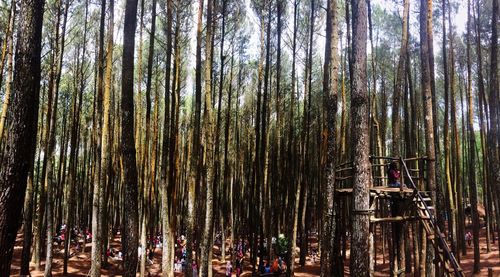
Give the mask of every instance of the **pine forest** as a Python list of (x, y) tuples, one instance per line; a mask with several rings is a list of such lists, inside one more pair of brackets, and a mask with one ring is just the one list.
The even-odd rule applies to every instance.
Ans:
[(0, 276), (161, 276), (165, 277), (260, 276), (336, 277), (345, 276), (500, 276), (500, 177), (499, 0), (0, 0)]

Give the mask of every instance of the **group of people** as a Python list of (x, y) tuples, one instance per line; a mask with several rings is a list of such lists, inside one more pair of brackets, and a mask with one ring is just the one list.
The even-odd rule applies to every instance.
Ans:
[[(76, 253), (81, 251), (85, 244), (92, 241), (92, 234), (87, 227), (82, 230), (82, 229), (78, 227), (71, 228), (71, 244), (75, 246), (75, 251), (72, 255)], [(60, 246), (63, 245), (67, 238), (67, 224), (62, 224), (57, 227), (56, 234), (53, 239), (54, 243)]]
[[(152, 265), (154, 262), (154, 254), (155, 248), (153, 247), (147, 247), (146, 250), (146, 261), (148, 265)], [(144, 252), (141, 245), (140, 247), (139, 245), (138, 250), (138, 255), (139, 259), (141, 258), (144, 253)]]
[(112, 248), (108, 248), (106, 252), (106, 257), (111, 258), (117, 260), (122, 260), (123, 258), (123, 256), (122, 252), (116, 249)]
[(271, 273), (279, 275), (280, 274), (286, 272), (287, 267), (286, 262), (280, 257), (276, 257), (273, 262), (271, 262), (267, 260), (260, 260), (258, 270), (260, 274), (267, 274)]
[(238, 277), (242, 274), (243, 270), (243, 257), (237, 256), (235, 260), (235, 267), (233, 270), (233, 266), (231, 262), (232, 261), (227, 261), (226, 266), (226, 276), (232, 276), (233, 271), (234, 271), (237, 277)]
[[(175, 256), (174, 271), (177, 272), (182, 272), (186, 270), (187, 264), (186, 260), (187, 256), (187, 241), (185, 235), (180, 235), (182, 236), (177, 237), (175, 245)], [(196, 264), (193, 260), (193, 267), (196, 265)], [(195, 269), (193, 268), (193, 272)]]

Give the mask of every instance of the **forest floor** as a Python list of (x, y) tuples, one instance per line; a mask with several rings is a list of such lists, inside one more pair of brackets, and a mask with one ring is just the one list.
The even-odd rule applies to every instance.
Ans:
[[(492, 268), (494, 277), (500, 277), (500, 259), (498, 247), (498, 240), (495, 241), (495, 244), (491, 243), (490, 246), (490, 252), (487, 252), (486, 241), (486, 228), (482, 227), (480, 231), (480, 272), (476, 274), (472, 274), (473, 270), (474, 257), (473, 252), (473, 245), (467, 246), (467, 253), (465, 256), (461, 256), (460, 264), (466, 276), (472, 276), (477, 277), (481, 276), (488, 277), (488, 268)], [(382, 254), (382, 244), (377, 240), (377, 257), (374, 277), (388, 276), (390, 275), (389, 254), (387, 249), (384, 258)], [(345, 263), (345, 268), (344, 272), (346, 276), (349, 276), (349, 258), (350, 252), (348, 248), (346, 252), (347, 260)], [(414, 276), (414, 273), (407, 273), (406, 276)], [(467, 228), (466, 231), (472, 231), (472, 228)], [(377, 231), (377, 238), (380, 238), (380, 235)]]
[[(90, 257), (91, 243), (87, 243), (86, 248), (84, 253), (80, 252), (76, 255), (73, 255), (68, 261), (68, 276), (87, 276), (91, 266)], [(16, 240), (11, 268), (11, 276), (20, 276), (20, 269), (22, 246), (22, 233), (19, 233)], [(297, 268), (295, 276), (302, 277), (319, 276), (320, 272), (320, 266), (318, 258), (315, 263), (308, 256), (305, 267)], [(63, 276), (63, 266), (64, 250), (63, 246), (54, 246), (55, 251), (52, 268), (53, 276)], [(161, 276), (161, 260), (162, 252), (161, 248), (156, 248), (152, 266), (147, 264), (146, 271), (152, 276)], [(214, 246), (214, 258), (212, 261), (214, 277), (225, 276), (225, 267), (226, 263), (219, 260), (220, 252), (219, 247)], [(121, 265), (121, 261), (110, 258), (109, 265), (101, 270), (102, 276), (120, 276), (122, 271)], [(34, 264), (30, 262), (30, 273), (32, 277), (43, 276), (45, 263), (46, 262), (42, 261), (39, 270), (35, 270)], [(249, 263), (249, 255), (248, 252), (245, 258), (243, 277), (251, 276), (251, 266)], [(116, 236), (111, 243), (111, 247), (117, 249), (121, 249), (119, 236)], [(184, 274), (176, 272), (174, 276), (178, 277), (183, 276)], [(317, 248), (317, 243), (313, 243)], [(73, 246), (71, 254), (74, 250)], [(229, 259), (229, 255), (226, 257)]]
[[(472, 275), (473, 259), (473, 250), (472, 245), (468, 247), (467, 255), (462, 258), (461, 265), (467, 276), (487, 276), (487, 267), (493, 268), (493, 276), (500, 276), (500, 261), (498, 247), (498, 243), (491, 246), (491, 251), (487, 254), (486, 249), (485, 228), (481, 230), (480, 244), (481, 258), (481, 273)], [(90, 255), (91, 243), (86, 244), (86, 252), (75, 255), (70, 258), (68, 264), (68, 276), (86, 276), (90, 269)], [(304, 267), (298, 266), (298, 257), (296, 261), (296, 276), (300, 277), (319, 276), (320, 271), (319, 258), (314, 261), (311, 256), (308, 256)], [(389, 263), (388, 252), (385, 256), (385, 264), (382, 255), (381, 243), (378, 243), (376, 268), (376, 272), (374, 276), (389, 276)], [(18, 276), (20, 272), (20, 263), (22, 247), (22, 234), (19, 234), (16, 241), (11, 270), (11, 276)], [(53, 263), (53, 276), (62, 276), (64, 251), (62, 246), (60, 247), (56, 246)], [(161, 272), (161, 249), (156, 247), (153, 265), (147, 265), (147, 272), (152, 276), (160, 276)], [(103, 276), (120, 276), (121, 272), (121, 261), (109, 259), (110, 264), (101, 271)], [(214, 250), (215, 257), (212, 261), (214, 276), (224, 276), (225, 268), (225, 263), (219, 260), (219, 249), (215, 245)], [(35, 270), (34, 265), (30, 264), (31, 276), (43, 276), (44, 262), (42, 261), (39, 270)], [(251, 276), (251, 267), (249, 263), (248, 254), (245, 260), (245, 267), (243, 276)], [(111, 244), (111, 248), (120, 249), (120, 241), (119, 237), (115, 237)], [(349, 251), (348, 249), (345, 264), (345, 270), (346, 276), (349, 276)], [(310, 237), (310, 247), (317, 249), (317, 237)], [(175, 276), (184, 276), (180, 273), (176, 273)], [(412, 274), (407, 274), (407, 276), (412, 276)]]

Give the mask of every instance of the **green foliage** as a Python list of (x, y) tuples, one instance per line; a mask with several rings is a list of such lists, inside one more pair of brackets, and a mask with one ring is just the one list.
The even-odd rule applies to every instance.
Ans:
[(288, 247), (289, 242), (288, 238), (286, 238), (284, 234), (279, 234), (275, 248), (277, 255), (281, 256), (282, 257), (286, 255)]

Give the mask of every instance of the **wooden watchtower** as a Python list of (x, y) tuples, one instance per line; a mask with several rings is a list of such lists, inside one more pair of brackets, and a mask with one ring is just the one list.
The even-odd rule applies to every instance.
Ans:
[[(423, 233), (432, 244), (435, 250), (435, 258), (436, 270), (440, 269), (448, 276), (464, 276), (463, 272), (448, 244), (444, 235), (437, 224), (434, 205), (435, 197), (435, 192), (426, 191), (426, 164), (428, 159), (424, 157), (410, 158), (406, 159), (390, 157), (371, 156), (373, 182), (373, 186), (369, 188), (370, 192), (370, 208), (368, 212), (370, 216), (370, 237), (374, 238), (377, 234), (377, 230), (385, 230), (384, 226), (388, 227), (388, 223), (392, 223), (392, 229), (405, 234), (406, 239), (410, 239), (409, 232), (401, 227), (410, 225), (405, 223), (420, 222), (423, 229)], [(349, 214), (351, 210), (352, 194), (352, 180), (353, 166), (352, 161), (338, 165), (336, 171), (336, 200), (337, 217), (340, 230), (349, 230)], [(401, 172), (400, 183), (405, 185), (399, 188), (387, 186), (387, 173), (388, 165), (392, 162), (398, 163)], [(343, 260), (345, 260), (348, 233), (341, 233), (340, 238), (342, 244), (341, 251)], [(372, 238), (371, 261), (376, 261), (376, 240)], [(389, 255), (391, 260), (396, 260), (396, 247), (389, 247)], [(406, 265), (398, 266), (402, 269), (393, 268), (393, 272), (396, 276), (405, 271)], [(414, 268), (420, 266), (414, 263)], [(419, 255), (414, 251), (413, 255)], [(375, 266), (373, 262), (372, 271)]]

